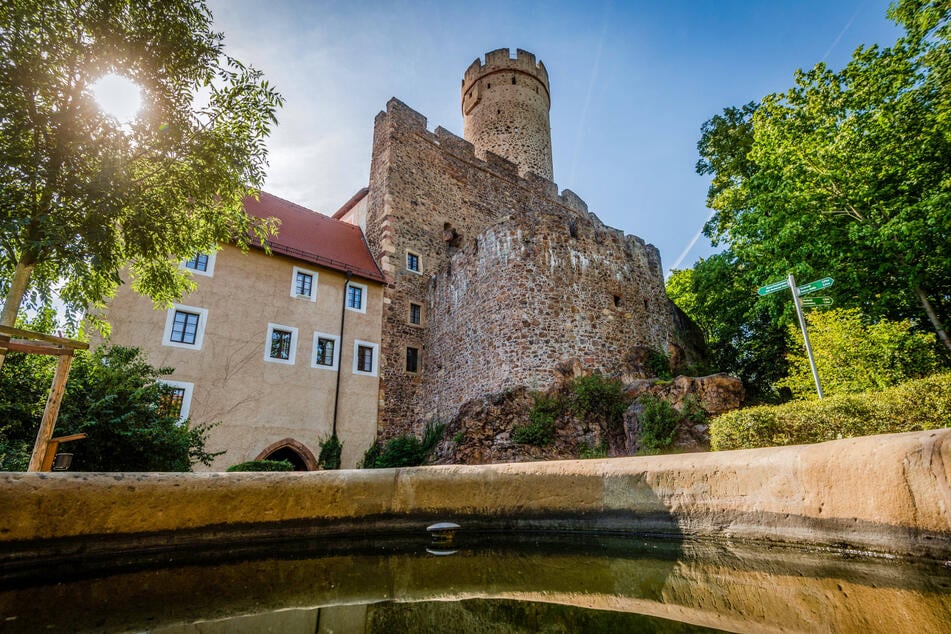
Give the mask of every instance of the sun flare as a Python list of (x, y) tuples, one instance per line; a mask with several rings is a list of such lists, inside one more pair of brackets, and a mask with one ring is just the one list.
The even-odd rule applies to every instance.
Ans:
[(141, 90), (140, 86), (128, 78), (114, 73), (110, 73), (99, 78), (91, 87), (91, 91), (102, 112), (115, 118), (122, 123), (132, 121), (141, 107)]

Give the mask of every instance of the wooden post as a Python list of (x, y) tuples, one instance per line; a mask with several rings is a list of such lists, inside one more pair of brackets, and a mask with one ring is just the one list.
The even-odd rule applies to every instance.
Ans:
[(55, 456), (58, 450), (60, 444), (76, 440), (87, 438), (87, 433), (79, 433), (70, 435), (51, 438), (48, 444), (45, 457), (40, 471), (47, 472), (51, 471), (55, 460)]
[(42, 469), (48, 446), (52, 436), (70, 368), (72, 357), (72, 349), (61, 355), (55, 373), (51, 389), (45, 409), (27, 471), (36, 472)]

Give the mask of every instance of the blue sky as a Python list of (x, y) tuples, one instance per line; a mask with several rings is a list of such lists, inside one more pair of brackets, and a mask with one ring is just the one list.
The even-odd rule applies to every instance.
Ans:
[(716, 1), (464, 2), (247, 0), (210, 0), (217, 29), (225, 33), (228, 52), (262, 70), (288, 100), (269, 143), (271, 167), (265, 190), (318, 211), (331, 213), (368, 182), (373, 118), (394, 95), (428, 118), (430, 130), (440, 125), (461, 136), (460, 83), (464, 69), (476, 58), (495, 48), (526, 48), (544, 61), (551, 78), (554, 179), (560, 188), (574, 190), (605, 223), (641, 237), (660, 248), (665, 269), (690, 267), (697, 258), (715, 252), (703, 236), (688, 250), (709, 213), (704, 204), (708, 179), (695, 174), (696, 144), (702, 123), (729, 105), (739, 105), (791, 86), (794, 71), (822, 61), (839, 69), (859, 44), (892, 45), (900, 32), (885, 16), (888, 0)]

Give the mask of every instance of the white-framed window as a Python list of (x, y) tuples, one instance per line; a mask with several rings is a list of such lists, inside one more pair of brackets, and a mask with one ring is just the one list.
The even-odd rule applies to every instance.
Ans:
[(207, 309), (177, 304), (173, 304), (173, 308), (168, 310), (163, 336), (162, 345), (187, 349), (200, 350), (202, 346), (205, 327), (208, 313)]
[(339, 366), (339, 359), (340, 355), (339, 344), (340, 340), (339, 336), (315, 331), (313, 341), (312, 367), (330, 370), (336, 370)]
[(415, 374), (419, 372), (420, 366), (420, 359), (419, 348), (415, 347), (406, 347), (406, 372), (408, 373)]
[(368, 286), (350, 281), (351, 282), (347, 283), (345, 300), (347, 309), (363, 313), (366, 313), (367, 291)]
[(378, 344), (358, 340), (354, 341), (353, 360), (353, 373), (356, 374), (370, 376), (377, 376), (378, 368)]
[(422, 272), (421, 254), (407, 250), (406, 255), (406, 269), (412, 272), (421, 274)]
[(268, 324), (264, 355), (264, 361), (293, 365), (295, 361), (298, 332), (297, 328), (272, 323)]
[(194, 383), (160, 379), (157, 381), (164, 384), (171, 388), (170, 392), (162, 399), (162, 407), (164, 412), (178, 418), (179, 424), (183, 424), (189, 418), (194, 387)]
[(187, 260), (182, 263), (183, 267), (190, 270), (195, 274), (211, 277), (213, 277), (216, 257), (216, 251), (212, 250), (208, 253), (200, 252), (195, 254), (191, 259)]
[(294, 266), (292, 276), (290, 296), (295, 298), (306, 299), (312, 302), (316, 302), (317, 292), (318, 273), (314, 271)]

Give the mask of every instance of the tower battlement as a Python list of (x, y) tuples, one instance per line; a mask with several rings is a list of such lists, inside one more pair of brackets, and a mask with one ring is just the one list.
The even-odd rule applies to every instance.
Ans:
[(532, 53), (518, 49), (513, 60), (508, 49), (497, 49), (486, 54), (484, 63), (477, 58), (463, 74), (461, 99), (465, 139), (472, 143), (481, 158), (491, 152), (516, 164), (522, 177), (532, 172), (549, 180), (553, 180), (549, 111), (551, 103), (547, 68)]
[(515, 58), (510, 57), (510, 49), (502, 48), (486, 53), (484, 65), (480, 58), (475, 59), (466, 70), (462, 82), (462, 93), (464, 106), (466, 93), (477, 80), (490, 74), (508, 71), (514, 71), (535, 78), (544, 88), (545, 94), (550, 103), (550, 87), (548, 73), (543, 61), (536, 61), (535, 54), (521, 49), (517, 49)]

